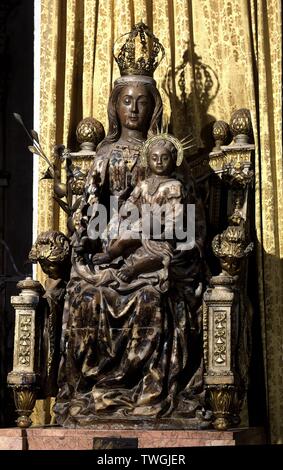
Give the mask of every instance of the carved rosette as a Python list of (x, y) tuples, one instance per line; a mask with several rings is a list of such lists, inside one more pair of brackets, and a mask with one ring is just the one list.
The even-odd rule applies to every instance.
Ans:
[(43, 290), (41, 285), (38, 281), (34, 281), (29, 277), (20, 282), (16, 285), (21, 289), (20, 295), (11, 297), (11, 302), (15, 310), (14, 352), (13, 363), (13, 369), (8, 375), (8, 384), (13, 390), (15, 405), (19, 417), (17, 421), (18, 426), (24, 428), (31, 425), (31, 420), (29, 417), (32, 412), (35, 403), (38, 378), (38, 371), (36, 341), (36, 309), (39, 302), (40, 295)]

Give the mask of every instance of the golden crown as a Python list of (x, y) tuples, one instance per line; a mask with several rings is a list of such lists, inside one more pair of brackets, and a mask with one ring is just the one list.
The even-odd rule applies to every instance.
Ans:
[[(152, 77), (155, 70), (165, 55), (164, 47), (144, 23), (142, 22), (136, 24), (130, 32), (123, 35), (115, 42), (113, 49), (113, 55), (120, 69), (121, 76), (128, 75), (143, 75)], [(123, 40), (121, 39), (127, 36), (125, 43), (121, 46), (119, 54), (115, 56), (115, 50)]]

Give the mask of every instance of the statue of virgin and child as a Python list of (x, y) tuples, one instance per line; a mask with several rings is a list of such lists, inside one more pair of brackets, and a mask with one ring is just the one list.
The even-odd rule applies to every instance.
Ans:
[[(72, 239), (73, 250), (71, 275), (68, 283), (63, 316), (62, 355), (58, 380), (59, 390), (54, 408), (57, 423), (64, 426), (90, 426), (106, 418), (113, 420), (160, 420), (167, 418), (183, 418), (187, 422), (204, 408), (201, 327), (201, 307), (204, 278), (203, 252), (205, 233), (204, 215), (194, 182), (189, 174), (182, 174), (183, 144), (169, 133), (161, 133), (162, 101), (152, 75), (158, 64), (158, 54), (164, 54), (163, 47), (142, 22), (134, 27), (116, 60), (120, 68), (121, 77), (115, 81), (108, 104), (109, 132), (99, 147), (88, 175), (83, 200), (76, 214), (76, 229)], [(193, 242), (180, 244), (175, 229), (179, 222), (187, 219), (187, 204), (195, 207), (195, 236)], [(144, 237), (144, 216), (152, 207), (168, 209), (161, 213), (158, 236), (150, 229)], [(98, 208), (102, 205), (106, 208), (107, 219), (106, 230), (99, 234), (95, 222)], [(134, 49), (140, 38), (143, 56), (137, 60)], [(111, 217), (109, 200), (114, 197), (116, 201), (117, 213)], [(128, 216), (134, 206), (137, 217), (133, 220)], [(145, 50), (147, 38), (151, 43), (146, 57)], [(153, 223), (156, 216), (153, 209), (153, 217), (146, 219)], [(175, 230), (167, 230), (168, 225)]]

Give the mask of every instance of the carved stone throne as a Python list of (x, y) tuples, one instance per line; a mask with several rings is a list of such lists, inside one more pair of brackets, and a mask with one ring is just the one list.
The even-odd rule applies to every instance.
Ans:
[[(205, 197), (208, 227), (207, 257), (211, 272), (208, 286), (203, 296), (202, 313), (202, 328), (204, 371), (203, 379), (206, 392), (206, 407), (212, 417), (211, 425), (220, 431), (240, 424), (241, 410), (245, 401), (249, 380), (251, 308), (247, 293), (248, 256), (252, 249), (250, 239), (251, 189), (253, 181), (253, 155), (254, 145), (250, 144), (252, 130), (249, 110), (241, 109), (232, 114), (230, 125), (222, 121), (215, 122), (213, 129), (215, 147), (209, 155), (188, 162), (190, 170)], [(57, 390), (56, 377), (60, 356), (60, 341), (65, 290), (69, 278), (71, 253), (68, 237), (58, 232), (46, 232), (39, 236), (30, 254), (31, 262), (38, 262), (49, 277), (44, 290), (40, 283), (29, 278), (19, 283), (20, 294), (10, 299), (16, 311), (13, 370), (8, 374), (8, 384), (12, 388), (18, 415), (17, 426), (24, 428), (31, 426), (31, 415), (36, 399), (56, 395)], [(103, 128), (94, 118), (87, 118), (78, 125), (77, 136), (82, 149), (75, 153), (59, 147), (61, 159), (66, 162), (67, 183), (63, 184), (54, 176), (55, 199), (70, 217), (76, 213), (88, 170), (95, 153), (95, 147), (104, 135)], [(72, 232), (75, 217), (69, 218), (68, 229)], [(230, 133), (234, 134), (233, 141), (226, 146)]]

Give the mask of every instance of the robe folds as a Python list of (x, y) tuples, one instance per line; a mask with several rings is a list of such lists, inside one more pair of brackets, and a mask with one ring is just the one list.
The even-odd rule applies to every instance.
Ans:
[[(196, 245), (187, 251), (178, 251), (174, 240), (142, 240), (141, 246), (129, 252), (124, 259), (118, 259), (108, 264), (94, 267), (83, 258), (74, 259), (64, 307), (62, 346), (63, 351), (59, 373), (59, 391), (54, 409), (58, 424), (66, 426), (91, 426), (98, 418), (113, 417), (144, 417), (181, 416), (194, 417), (196, 409), (201, 407), (202, 388), (201, 371), (202, 366), (200, 341), (201, 321), (199, 313), (203, 283), (201, 232), (196, 226)], [(89, 207), (105, 198), (105, 193), (118, 195), (119, 206), (127, 201), (139, 203), (143, 194), (142, 203), (146, 202), (146, 195), (150, 195), (150, 202), (177, 204), (186, 202), (195, 203), (193, 182), (186, 186), (173, 178), (152, 190), (147, 191), (145, 175), (139, 164), (139, 148), (125, 149), (114, 146), (103, 150), (94, 162), (88, 178), (84, 203), (80, 208), (86, 231), (89, 220)], [(140, 274), (130, 282), (121, 281), (118, 271), (125, 266), (130, 266), (147, 256), (159, 257), (163, 266), (157, 270)], [(104, 240), (104, 250), (109, 242), (106, 236)]]

